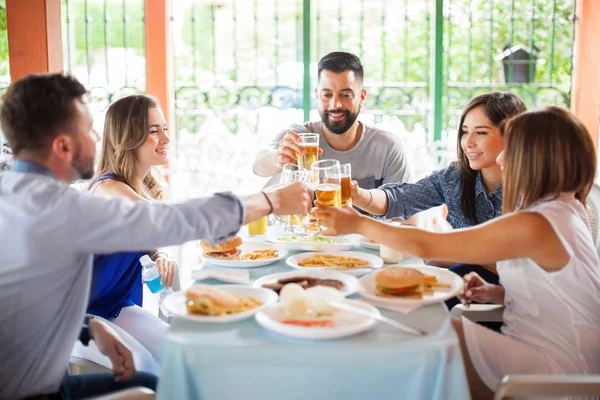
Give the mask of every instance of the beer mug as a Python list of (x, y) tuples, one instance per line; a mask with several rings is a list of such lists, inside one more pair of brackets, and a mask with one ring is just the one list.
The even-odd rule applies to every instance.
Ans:
[[(307, 181), (308, 171), (300, 168), (298, 165), (292, 164), (284, 164), (280, 180), (280, 184), (287, 184), (291, 182), (299, 182), (306, 184)], [(306, 229), (307, 215), (289, 215), (285, 217), (285, 230), (296, 233), (305, 233)]]
[(342, 206), (348, 204), (352, 205), (351, 192), (351, 163), (340, 164), (341, 188), (341, 202)]
[(321, 203), (330, 206), (341, 207), (341, 180), (340, 163), (336, 160), (324, 160), (313, 163), (311, 172), (308, 175), (312, 175), (313, 185), (317, 200)]
[(300, 145), (305, 148), (307, 154), (302, 154), (296, 153), (297, 157), (297, 164), (300, 169), (310, 170), (313, 163), (317, 162), (318, 158), (319, 140), (319, 133), (302, 133), (298, 135), (301, 140)]

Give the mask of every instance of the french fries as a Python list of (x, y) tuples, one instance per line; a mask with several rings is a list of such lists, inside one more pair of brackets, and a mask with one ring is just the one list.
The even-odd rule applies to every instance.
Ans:
[(320, 255), (299, 262), (298, 265), (305, 267), (365, 267), (370, 265), (369, 262), (358, 258), (343, 256)]
[(449, 284), (441, 283), (437, 281), (437, 276), (433, 275), (424, 274), (424, 294), (433, 294), (436, 290), (443, 291), (447, 291), (451, 289), (451, 285)]
[(258, 307), (263, 304), (259, 299), (254, 296), (250, 296), (246, 298), (242, 298), (236, 295), (239, 300), (238, 306), (234, 309), (230, 310), (221, 310), (215, 315), (222, 316), (231, 314), (235, 314), (253, 309)]
[(240, 259), (243, 260), (254, 260), (274, 258), (278, 256), (279, 255), (279, 251), (274, 249), (267, 249), (265, 250), (256, 250), (245, 252), (245, 253), (241, 255)]

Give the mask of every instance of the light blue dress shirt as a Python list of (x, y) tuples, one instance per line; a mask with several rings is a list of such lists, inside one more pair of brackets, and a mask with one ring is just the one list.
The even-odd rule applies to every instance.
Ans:
[(37, 165), (15, 161), (12, 170), (0, 172), (0, 253), (3, 259), (0, 265), (0, 372), (0, 399), (18, 398), (57, 391), (65, 371), (72, 347), (79, 335), (88, 301), (92, 266), (92, 254), (140, 250), (178, 244), (195, 239), (203, 239), (214, 243), (224, 240), (237, 233), (245, 218), (243, 202), (231, 193), (223, 193), (174, 205), (145, 202), (135, 202), (125, 198), (107, 198), (76, 190), (59, 181), (46, 169)]

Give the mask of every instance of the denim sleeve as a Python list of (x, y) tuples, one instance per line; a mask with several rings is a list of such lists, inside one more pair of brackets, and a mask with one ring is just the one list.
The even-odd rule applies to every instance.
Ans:
[(388, 200), (388, 208), (384, 217), (387, 219), (396, 218), (408, 219), (414, 214), (445, 203), (440, 177), (437, 171), (415, 183), (409, 183), (403, 182), (388, 184), (379, 187), (386, 193)]

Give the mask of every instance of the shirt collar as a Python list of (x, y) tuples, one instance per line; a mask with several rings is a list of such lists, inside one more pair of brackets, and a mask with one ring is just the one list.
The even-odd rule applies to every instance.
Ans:
[(491, 197), (495, 196), (496, 197), (500, 200), (502, 200), (502, 183), (499, 184), (494, 191), (489, 194), (489, 196), (486, 195), (482, 177), (481, 171), (477, 171), (477, 173), (475, 185), (475, 193), (476, 197), (482, 194), (487, 197)]
[(56, 175), (51, 171), (47, 168), (39, 164), (23, 160), (14, 160), (11, 166), (10, 170), (15, 172), (32, 173), (43, 175), (50, 177), (54, 179), (57, 179)]

